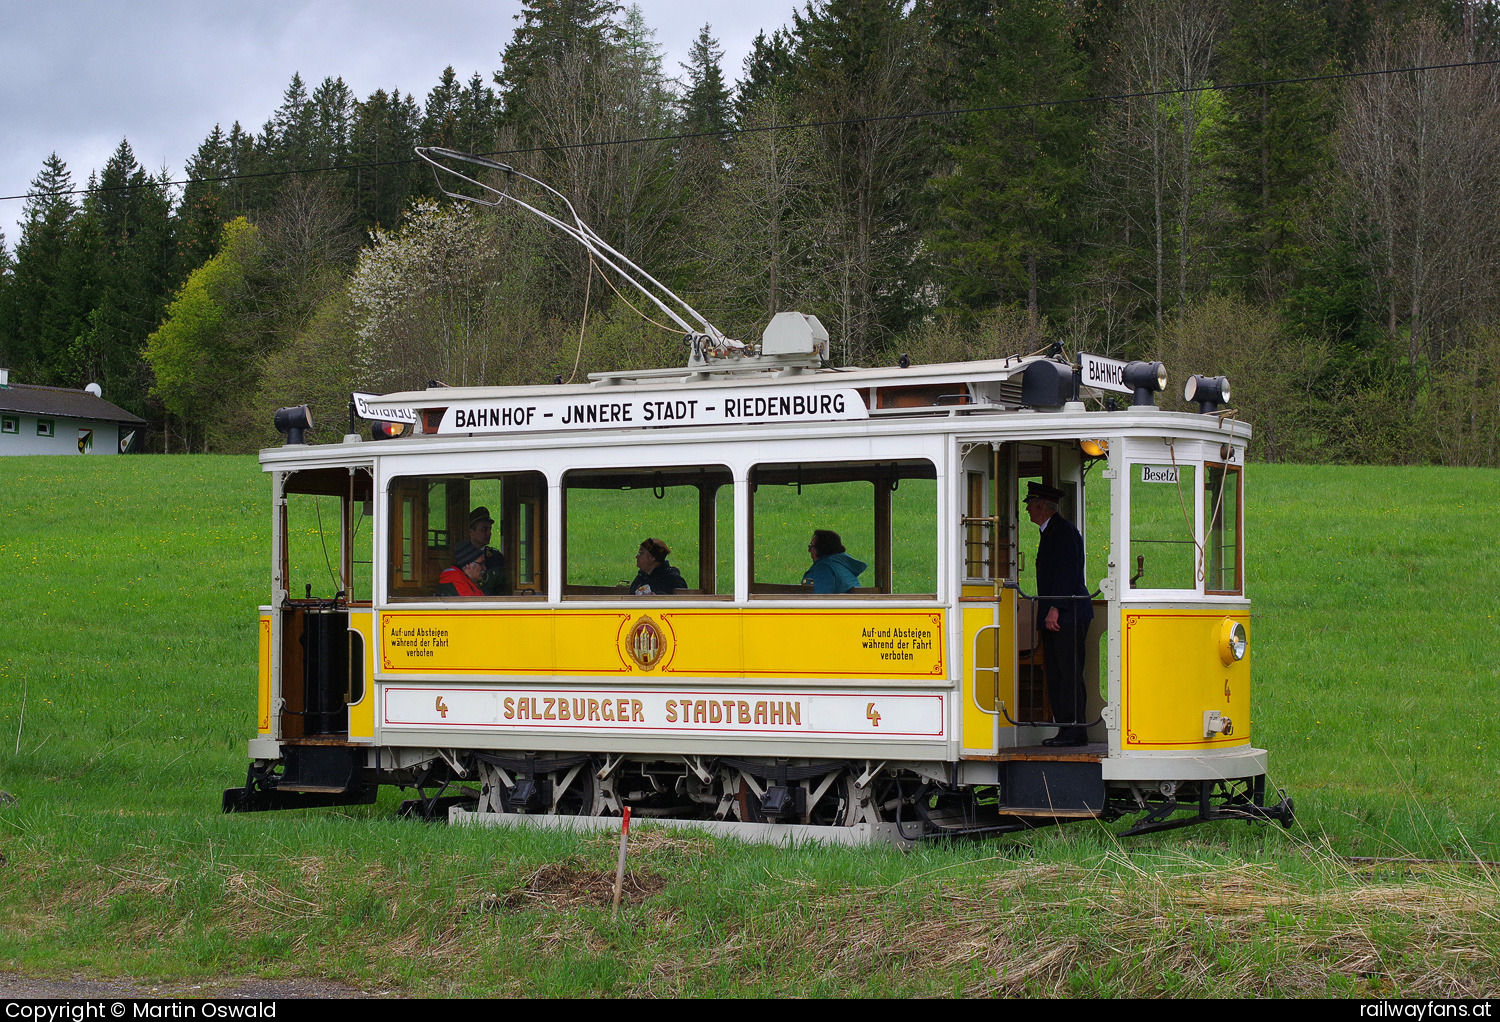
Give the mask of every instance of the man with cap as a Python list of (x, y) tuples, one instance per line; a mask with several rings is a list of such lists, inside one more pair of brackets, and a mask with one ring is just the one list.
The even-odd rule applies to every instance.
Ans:
[(468, 531), (468, 541), (482, 552), (482, 569), (478, 584), (484, 595), (507, 595), (503, 555), (497, 550), (488, 545), (491, 539), (494, 522), (486, 506), (479, 506), (472, 510)]
[(1085, 580), (1084, 546), (1077, 528), (1057, 512), (1063, 491), (1030, 481), (1025, 501), (1028, 515), (1041, 530), (1041, 538), (1035, 560), (1037, 629), (1045, 655), (1048, 692), (1054, 719), (1060, 724), (1057, 735), (1042, 742), (1047, 746), (1075, 746), (1087, 743), (1087, 728), (1083, 722), (1088, 708), (1084, 681), (1085, 647), (1093, 610)]
[(438, 596), (451, 596), (474, 597), (486, 595), (478, 585), (482, 570), (484, 554), (482, 548), (466, 540), (460, 544), (455, 552), (453, 566), (445, 570), (440, 577), (438, 588)]

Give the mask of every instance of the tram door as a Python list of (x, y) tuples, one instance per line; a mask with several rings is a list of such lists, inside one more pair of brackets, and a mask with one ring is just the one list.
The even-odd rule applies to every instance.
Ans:
[[(1048, 486), (1063, 493), (1057, 513), (1075, 525), (1085, 543), (1085, 584), (1092, 593), (1099, 588), (1099, 580), (1108, 572), (1110, 494), (1107, 473), (1092, 472), (1104, 462), (1091, 460), (1077, 441), (1043, 443), (1017, 443), (1015, 449), (1013, 489), (1018, 523), (1018, 568), (1016, 577), (1022, 597), (1017, 600), (1016, 689), (1012, 719), (1051, 727), (1054, 719), (1046, 682), (1046, 668), (1034, 598), (1038, 591), (1034, 562), (1041, 531), (1031, 522), (1023, 504), (1030, 483)], [(1084, 672), (1087, 695), (1086, 720), (1099, 719), (1104, 701), (1100, 694), (1100, 640), (1107, 628), (1107, 606), (1095, 599), (1093, 620), (1085, 647)], [(1090, 732), (1095, 740), (1103, 740), (1102, 728)]]
[[(348, 737), (351, 733), (370, 734), (370, 702), (365, 698), (372, 667), (372, 552), (371, 547), (372, 475), (368, 466), (297, 472), (278, 477), (273, 524), (273, 587), (275, 626), (261, 693), (265, 730), (286, 739)], [(280, 719), (273, 731), (270, 716), (272, 706), (278, 707)]]
[(963, 455), (962, 584), (961, 601), (966, 648), (963, 721), (963, 752), (970, 756), (992, 755), (1001, 749), (1031, 744), (1046, 733), (1015, 725), (1037, 724), (1050, 726), (1052, 712), (1047, 691), (1044, 658), (1036, 624), (1034, 559), (1040, 536), (1024, 511), (1024, 500), (1029, 482), (1058, 488), (1064, 495), (1058, 512), (1086, 531), (1081, 484), (1083, 459), (1076, 442), (996, 442), (970, 446)]
[(1005, 712), (1013, 713), (1016, 684), (1016, 592), (1003, 584), (1015, 578), (1017, 559), (1016, 535), (1015, 468), (1017, 444), (995, 442), (970, 444), (963, 450), (959, 502), (961, 518), (960, 608), (964, 650), (962, 702), (962, 751), (965, 756), (990, 757), (1002, 748), (1015, 745), (1014, 729), (1006, 721)]

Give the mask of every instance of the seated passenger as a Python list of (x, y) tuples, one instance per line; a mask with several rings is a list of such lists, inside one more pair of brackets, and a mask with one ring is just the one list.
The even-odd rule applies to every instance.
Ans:
[(453, 596), (476, 597), (486, 595), (477, 584), (484, 568), (484, 550), (467, 540), (460, 544), (454, 555), (454, 565), (441, 574), (437, 591), (438, 596)]
[(688, 588), (678, 569), (666, 562), (671, 549), (659, 540), (647, 537), (641, 544), (636, 557), (638, 572), (630, 587), (634, 595), (672, 595), (676, 590)]
[(472, 511), (468, 529), (469, 542), (480, 548), (482, 569), (476, 584), (485, 595), (509, 595), (503, 555), (490, 545), (494, 521), (485, 506), (478, 506)]
[(803, 575), (803, 584), (812, 584), (814, 593), (825, 594), (845, 593), (859, 585), (859, 576), (869, 565), (847, 555), (838, 533), (828, 530), (815, 530), (808, 548), (814, 562)]

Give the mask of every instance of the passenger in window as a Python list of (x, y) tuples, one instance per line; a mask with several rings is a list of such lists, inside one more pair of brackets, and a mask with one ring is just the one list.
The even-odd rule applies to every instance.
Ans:
[(468, 540), (482, 551), (482, 571), (477, 583), (484, 595), (509, 595), (503, 555), (497, 550), (488, 545), (491, 539), (494, 522), (486, 506), (479, 506), (472, 510), (468, 531)]
[(640, 545), (636, 558), (638, 572), (630, 587), (634, 595), (670, 595), (679, 589), (688, 588), (677, 568), (669, 564), (667, 559), (671, 549), (655, 538), (648, 538)]
[(460, 544), (454, 555), (454, 564), (441, 574), (437, 591), (439, 596), (452, 596), (477, 597), (486, 595), (478, 585), (483, 569), (483, 548), (467, 540)]
[(847, 555), (838, 533), (830, 530), (814, 530), (808, 549), (814, 562), (803, 576), (803, 583), (812, 585), (815, 594), (833, 594), (846, 593), (859, 585), (859, 576), (869, 565)]

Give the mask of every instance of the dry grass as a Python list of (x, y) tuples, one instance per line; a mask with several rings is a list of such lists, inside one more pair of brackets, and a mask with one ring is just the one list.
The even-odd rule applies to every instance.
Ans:
[[(1083, 863), (954, 855), (947, 864), (882, 886), (863, 868), (835, 881), (811, 872), (827, 860), (756, 857), (702, 836), (648, 830), (633, 834), (624, 903), (618, 921), (611, 918), (615, 836), (582, 839), (571, 854), (541, 862), (503, 862), (427, 884), (424, 873), (345, 852), (183, 863), (140, 852), (128, 861), (9, 864), (12, 880), (37, 870), (68, 877), (29, 918), (7, 918), (0, 930), (25, 938), (105, 920), (111, 941), (122, 948), (154, 947), (189, 956), (208, 939), (228, 947), (223, 965), (203, 964), (222, 984), (242, 975), (291, 974), (337, 950), (344, 965), (330, 975), (357, 983), (434, 994), (786, 995), (1244, 997), (1346, 996), (1475, 997), (1492, 995), (1500, 969), (1500, 886), (1490, 871), (1434, 865), (1377, 869), (1314, 854), (1274, 862), (1197, 860), (1189, 849), (1152, 855), (1116, 848)], [(237, 948), (273, 956), (257, 964)]]

